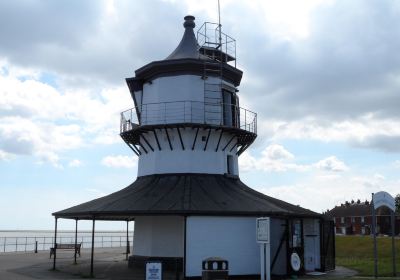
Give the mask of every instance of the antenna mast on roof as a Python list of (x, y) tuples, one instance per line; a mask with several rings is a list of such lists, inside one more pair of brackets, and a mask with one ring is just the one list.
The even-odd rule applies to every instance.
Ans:
[(221, 21), (220, 6), (220, 0), (218, 0), (218, 19), (219, 35), (219, 45), (221, 48), (222, 50), (222, 39), (221, 28), (222, 30)]

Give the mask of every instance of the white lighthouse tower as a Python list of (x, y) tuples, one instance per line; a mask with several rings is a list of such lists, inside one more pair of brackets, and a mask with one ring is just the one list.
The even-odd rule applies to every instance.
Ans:
[(96, 220), (119, 220), (135, 222), (133, 249), (128, 265), (142, 268), (148, 259), (162, 261), (164, 268), (172, 267), (185, 279), (201, 276), (202, 261), (209, 257), (219, 257), (229, 261), (229, 275), (257, 277), (260, 273), (260, 250), (256, 240), (256, 218), (261, 217), (271, 217), (271, 272), (275, 275), (287, 275), (293, 272), (290, 267), (290, 256), (294, 253), (298, 254), (303, 264), (300, 271), (324, 270), (332, 266), (332, 257), (327, 257), (334, 248), (329, 240), (333, 240), (330, 235), (324, 235), (324, 223), (320, 214), (262, 194), (246, 186), (239, 178), (238, 158), (253, 142), (257, 135), (257, 115), (249, 110), (240, 107), (238, 88), (243, 72), (236, 68), (236, 45), (234, 39), (223, 33), (219, 24), (205, 23), (199, 29), (196, 36), (194, 32), (194, 16), (185, 16), (184, 35), (178, 46), (166, 59), (152, 62), (136, 70), (134, 77), (126, 79), (135, 107), (121, 113), (120, 136), (139, 158), (138, 177), (131, 185), (112, 194), (54, 213), (54, 217), (81, 220), (92, 220), (94, 225)]
[[(243, 72), (235, 67), (235, 40), (222, 32), (219, 25), (206, 22), (197, 33), (197, 40), (194, 32), (195, 22), (194, 16), (185, 16), (183, 25), (185, 29), (182, 39), (177, 48), (164, 60), (152, 62), (135, 71), (136, 77), (126, 79), (135, 104), (134, 108), (122, 113), (121, 120), (121, 136), (128, 145), (139, 157), (138, 177), (147, 176), (176, 174), (182, 181), (193, 173), (205, 178), (209, 175), (222, 175), (233, 178), (238, 177), (238, 156), (256, 139), (256, 114), (239, 106), (238, 88)], [(184, 256), (184, 248), (183, 237), (185, 225), (185, 217), (179, 216), (166, 217), (162, 216), (146, 217), (135, 218), (134, 260), (149, 256), (180, 258)]]
[(238, 177), (238, 156), (256, 139), (256, 114), (239, 106), (238, 86), (243, 73), (234, 65), (235, 40), (220, 31), (219, 25), (207, 23), (200, 28), (196, 39), (193, 29), (195, 25), (193, 16), (186, 16), (184, 24), (185, 32), (179, 45), (165, 60), (152, 62), (137, 70), (135, 78), (128, 78), (127, 82), (135, 104), (134, 108), (122, 113), (121, 136), (139, 157), (138, 176), (173, 173), (226, 174)]

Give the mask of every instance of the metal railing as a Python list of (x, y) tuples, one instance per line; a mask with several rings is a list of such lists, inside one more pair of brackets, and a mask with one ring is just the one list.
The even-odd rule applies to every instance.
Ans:
[[(54, 237), (47, 236), (31, 237), (33, 236), (21, 237), (17, 237), (8, 236), (4, 237), (0, 237), (0, 252), (34, 252), (48, 250), (54, 246)], [(96, 248), (123, 247), (125, 247), (127, 242), (127, 235), (121, 236), (114, 235), (98, 236), (95, 235), (94, 246)], [(91, 235), (80, 235), (77, 239), (77, 244), (81, 243), (82, 248), (91, 248)], [(57, 243), (68, 243), (72, 244), (75, 243), (75, 236), (61, 236), (57, 238)], [(128, 238), (129, 241), (132, 245), (133, 235), (129, 235)]]
[(202, 124), (208, 124), (227, 127), (238, 128), (253, 133), (257, 133), (257, 114), (249, 110), (231, 104), (219, 103), (207, 103), (195, 101), (177, 101), (173, 102), (149, 103), (121, 112), (121, 117), (120, 132), (122, 133), (131, 130), (137, 126), (150, 125), (175, 124), (183, 123)]
[[(236, 69), (236, 40), (230, 36), (221, 31), (220, 32), (220, 27), (218, 23), (204, 22), (202, 26), (198, 29), (197, 34), (197, 41), (199, 46), (208, 48), (212, 48), (217, 49), (221, 51), (234, 59), (234, 66)], [(222, 62), (230, 62), (227, 60)], [(227, 56), (224, 57), (227, 58)]]

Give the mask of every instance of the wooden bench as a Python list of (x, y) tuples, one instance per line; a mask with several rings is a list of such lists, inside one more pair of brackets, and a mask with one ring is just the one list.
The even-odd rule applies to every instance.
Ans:
[[(66, 243), (62, 244), (60, 243), (56, 243), (56, 246), (57, 250), (74, 250), (79, 256), (80, 258), (80, 252), (82, 243), (77, 243), (76, 245), (73, 243)], [(53, 247), (51, 248), (50, 249), (50, 259), (55, 253), (55, 248)]]

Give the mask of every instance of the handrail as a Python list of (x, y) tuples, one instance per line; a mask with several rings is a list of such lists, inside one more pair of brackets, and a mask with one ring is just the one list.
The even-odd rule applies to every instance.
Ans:
[[(218, 49), (224, 53), (228, 56), (232, 57), (234, 61), (234, 66), (236, 69), (236, 40), (232, 37), (223, 32), (219, 32), (221, 27), (218, 23), (208, 22), (204, 22), (197, 31), (196, 37), (199, 47), (209, 47), (213, 48)], [(220, 37), (221, 35), (221, 46), (219, 45)], [(224, 61), (227, 63), (230, 61)]]
[[(50, 236), (2, 236), (0, 239), (0, 253), (15, 252), (27, 252), (47, 250), (51, 248), (54, 244), (54, 237)], [(95, 238), (94, 246), (98, 248), (119, 247), (126, 247), (126, 235), (96, 235)], [(82, 248), (90, 248), (92, 243), (91, 242), (91, 235), (87, 235), (83, 233), (79, 233), (78, 237), (77, 242), (82, 244)], [(74, 243), (76, 237), (72, 235), (67, 235), (63, 236), (57, 236), (57, 243)], [(133, 240), (133, 235), (129, 233), (128, 240)]]
[(131, 130), (137, 127), (147, 125), (178, 124), (182, 123), (205, 124), (242, 129), (243, 130), (257, 134), (257, 114), (254, 112), (233, 104), (221, 103), (208, 103), (197, 101), (172, 101), (168, 102), (150, 103), (142, 104), (141, 106), (132, 108), (122, 112), (121, 117), (120, 132), (123, 133)]

